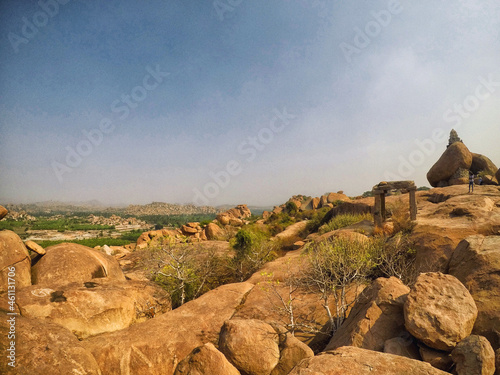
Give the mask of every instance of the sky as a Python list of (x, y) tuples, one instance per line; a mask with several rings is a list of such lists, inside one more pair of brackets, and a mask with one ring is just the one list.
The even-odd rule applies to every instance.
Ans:
[(243, 204), (266, 206), (282, 204), (295, 193), (316, 196), (341, 190), (355, 197), (383, 180), (414, 180), (418, 186), (429, 186), (425, 175), (446, 148), (449, 132), (454, 127), (470, 151), (485, 155), (500, 167), (499, 127), (500, 111), (500, 3), (496, 0), (413, 1), (263, 0), (146, 0), (43, 0), (39, 1), (4, 0), (0, 4), (0, 202), (5, 204), (52, 200), (73, 202), (96, 199), (105, 204), (143, 204), (155, 201), (204, 205)]

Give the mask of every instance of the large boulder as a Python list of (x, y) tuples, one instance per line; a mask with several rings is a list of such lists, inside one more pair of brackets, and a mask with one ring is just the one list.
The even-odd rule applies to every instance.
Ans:
[[(41, 324), (39, 320), (16, 316), (8, 316), (4, 313), (0, 313), (0, 349), (2, 356), (0, 363), (0, 373), (4, 374), (35, 375), (66, 375), (70, 374), (93, 375), (101, 375), (97, 362), (90, 352), (84, 348), (82, 344), (71, 332), (57, 324), (48, 321)], [(15, 367), (9, 366), (10, 359), (6, 356), (10, 355), (11, 341), (15, 342)], [(8, 333), (11, 332), (11, 327), (15, 327), (15, 338), (7, 339)]]
[(250, 319), (233, 319), (225, 322), (220, 333), (219, 344), (219, 349), (237, 369), (246, 374), (259, 375), (269, 375), (278, 363), (280, 358), (279, 341), (279, 335), (272, 326), (262, 321)]
[(438, 160), (427, 173), (427, 179), (433, 188), (441, 185), (448, 186), (448, 181), (455, 173), (459, 168), (469, 170), (471, 166), (473, 157), (472, 154), (462, 142), (456, 142), (449, 146)]
[(481, 336), (475, 335), (471, 335), (460, 342), (451, 353), (454, 363), (455, 361), (456, 369), (458, 375), (494, 375), (495, 371), (495, 354), (488, 340)]
[(4, 207), (0, 205), (0, 220), (4, 218), (8, 213), (9, 211)]
[(386, 340), (396, 337), (405, 332), (403, 308), (406, 297), (411, 290), (406, 286), (397, 278), (392, 277), (390, 278), (379, 278), (376, 280), (362, 292), (358, 300), (352, 309), (348, 317), (341, 326), (335, 333), (325, 350), (331, 350), (343, 346), (354, 346), (371, 350), (383, 351)]
[(270, 375), (286, 375), (302, 360), (306, 358), (310, 358), (314, 356), (313, 350), (294, 336), (287, 334), (284, 338), (280, 344), (280, 358), (278, 363), (272, 371)]
[(8, 290), (9, 285), (13, 286), (15, 281), (15, 289), (18, 290), (27, 286), (31, 285), (31, 260), (28, 252), (23, 242), (17, 234), (9, 230), (0, 231), (0, 293)]
[(495, 349), (500, 348), (500, 236), (488, 236), (477, 235), (468, 237), (459, 243), (450, 261), (449, 273), (459, 279), (466, 287), (470, 292), (476, 303), (478, 310), (478, 316), (473, 331), (476, 334), (484, 336), (490, 341)]
[(61, 325), (71, 331), (80, 339), (106, 332), (110, 332), (126, 328), (134, 323), (143, 321), (171, 310), (171, 303), (169, 295), (160, 287), (149, 282), (135, 281), (120, 281), (105, 279), (94, 279), (88, 282), (67, 284), (54, 289), (37, 285), (31, 286), (24, 289), (17, 294), (17, 303), (23, 316), (37, 319), (41, 321), (51, 321)]
[(289, 226), (282, 232), (277, 234), (272, 240), (277, 240), (281, 242), (282, 246), (289, 247), (293, 245), (294, 243), (303, 239), (303, 234), (305, 230), (307, 225), (307, 221), (305, 220), (293, 224)]
[(294, 375), (365, 375), (399, 375), (403, 374), (422, 375), (449, 375), (448, 373), (432, 367), (430, 364), (400, 356), (363, 349), (355, 347), (345, 346), (332, 351), (324, 352), (314, 357), (305, 359), (296, 366), (289, 374)]
[(209, 223), (206, 227), (205, 230), (205, 234), (208, 240), (220, 240), (224, 239), (224, 232), (217, 224), (213, 223)]
[(196, 348), (209, 342), (214, 344), (218, 342), (220, 329), (226, 320), (230, 319), (254, 285), (249, 283), (238, 283), (225, 285), (208, 292), (195, 300), (188, 302), (176, 309), (142, 323), (135, 324), (125, 329), (116, 332), (106, 333), (86, 339), (82, 343), (95, 357), (103, 374), (115, 374), (172, 375), (178, 363)]
[(487, 157), (483, 155), (475, 153), (472, 153), (473, 159), (472, 158), (471, 170), (474, 174), (478, 174), (480, 172), (490, 172), (490, 174), (495, 174), (498, 169), (496, 165)]
[(82, 283), (98, 278), (108, 278), (116, 280), (125, 280), (125, 277), (116, 259), (110, 256), (88, 247), (82, 245), (71, 243), (63, 243), (46, 248), (46, 254), (32, 267), (32, 281), (33, 285), (37, 284), (50, 285), (54, 286), (67, 284), (73, 282)]
[(432, 348), (440, 350), (451, 351), (461, 340), (470, 335), (477, 316), (477, 308), (471, 295), (459, 280), (453, 276), (440, 273), (424, 273), (419, 275), (406, 300), (404, 307), (405, 327), (412, 335)]
[(240, 373), (212, 343), (207, 343), (204, 345), (196, 348), (177, 365), (174, 375), (199, 375), (203, 374), (232, 375), (240, 375)]

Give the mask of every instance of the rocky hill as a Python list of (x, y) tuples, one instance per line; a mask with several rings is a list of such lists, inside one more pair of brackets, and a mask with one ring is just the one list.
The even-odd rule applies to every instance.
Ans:
[[(246, 204), (220, 212), (210, 224), (187, 223), (177, 230), (164, 229), (144, 232), (133, 245), (93, 248), (65, 243), (42, 249), (32, 241), (23, 242), (14, 232), (0, 230), (0, 333), (4, 338), (13, 333), (12, 341), (0, 340), (0, 349), (9, 356), (0, 362), (1, 374), (112, 374), (179, 375), (186, 374), (249, 375), (332, 375), (471, 374), (500, 375), (500, 188), (490, 174), (495, 165), (477, 154), (468, 154), (456, 133), (453, 140), (433, 171), (444, 172), (436, 179), (438, 187), (423, 191), (395, 191), (353, 200), (339, 192), (315, 198), (298, 195), (255, 220)], [(468, 180), (456, 178), (461, 168), (489, 179), (489, 184), (477, 185), (469, 193)], [(176, 209), (161, 203), (128, 208), (149, 215)], [(409, 216), (410, 201), (417, 214), (416, 221)], [(383, 220), (375, 225), (372, 215), (375, 211)], [(0, 205), (0, 219), (9, 212)], [(399, 185), (385, 182), (375, 187)]]

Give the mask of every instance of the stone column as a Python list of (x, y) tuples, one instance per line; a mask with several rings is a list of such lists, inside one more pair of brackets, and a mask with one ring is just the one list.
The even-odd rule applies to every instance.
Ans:
[(374, 205), (374, 215), (373, 213), (375, 227), (382, 227), (383, 222), (381, 210), (382, 206), (381, 194), (377, 191), (374, 191), (375, 202)]
[(410, 211), (410, 220), (414, 221), (415, 220), (417, 219), (417, 212), (416, 195), (416, 191), (412, 189), (412, 190), (409, 191), (409, 195)]

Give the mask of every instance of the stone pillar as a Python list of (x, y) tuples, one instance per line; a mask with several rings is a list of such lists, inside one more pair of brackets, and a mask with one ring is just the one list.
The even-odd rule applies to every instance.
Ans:
[(417, 219), (417, 212), (416, 195), (416, 191), (412, 189), (412, 190), (409, 191), (409, 195), (410, 211), (410, 220), (414, 221), (415, 220)]
[(380, 194), (381, 206), (381, 211), (382, 221), (385, 222), (387, 217), (386, 210), (385, 193), (385, 191)]
[(383, 222), (382, 213), (382, 201), (381, 196), (383, 195), (378, 192), (374, 191), (375, 202), (374, 205), (374, 221), (375, 227), (382, 227)]

